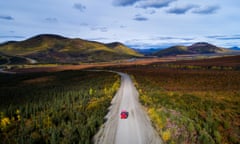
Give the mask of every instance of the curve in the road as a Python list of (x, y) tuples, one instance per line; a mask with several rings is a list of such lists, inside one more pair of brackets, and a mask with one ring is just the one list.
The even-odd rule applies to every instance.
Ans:
[[(150, 121), (146, 113), (143, 109), (139, 102), (138, 93), (130, 78), (127, 74), (121, 73), (117, 73), (121, 75), (121, 85), (118, 91), (112, 101), (112, 104), (106, 117), (107, 119), (106, 123), (102, 126), (100, 130), (94, 137), (94, 143), (97, 144), (161, 144), (162, 140), (152, 126)], [(127, 110), (129, 113), (129, 117), (126, 119), (120, 119), (120, 114), (121, 110)]]

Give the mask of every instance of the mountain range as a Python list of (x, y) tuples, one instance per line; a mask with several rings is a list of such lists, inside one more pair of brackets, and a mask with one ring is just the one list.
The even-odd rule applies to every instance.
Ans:
[[(205, 42), (201, 42), (195, 43), (190, 46), (174, 46), (164, 49), (132, 49), (119, 42), (107, 43), (107, 44), (94, 41), (90, 41), (77, 38), (67, 38), (62, 36), (50, 34), (41, 34), (33, 37), (22, 41), (11, 41), (1, 44), (0, 45), (0, 65), (7, 64), (15, 64), (38, 63), (70, 63), (74, 64), (94, 62), (104, 62), (116, 60), (136, 58), (146, 56), (155, 56), (159, 57), (192, 54), (215, 54), (233, 52), (233, 48), (231, 49), (222, 48)], [(239, 49), (239, 48), (234, 47), (234, 50)]]
[(133, 50), (118, 42), (115, 42), (107, 44), (102, 43), (93, 41), (89, 41), (77, 38), (73, 39), (68, 38), (57, 35), (45, 34), (41, 34), (23, 41), (18, 42), (12, 41), (4, 43), (0, 45), (0, 56), (6, 58), (6, 56), (11, 57), (15, 56), (16, 57), (26, 58), (35, 60), (40, 63), (69, 63), (90, 62), (102, 62), (123, 59), (125, 59), (142, 56), (143, 55)]
[(161, 57), (166, 56), (174, 56), (178, 55), (193, 54), (206, 54), (223, 53), (229, 52), (231, 51), (225, 48), (218, 47), (214, 45), (204, 42), (197, 42), (199, 43), (195, 43), (190, 46), (174, 46), (158, 51), (152, 54), (155, 56)]
[(240, 48), (236, 46), (232, 47), (229, 49), (236, 51), (240, 51)]

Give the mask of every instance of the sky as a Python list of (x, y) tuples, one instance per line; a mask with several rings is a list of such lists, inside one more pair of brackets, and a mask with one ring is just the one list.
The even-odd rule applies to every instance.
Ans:
[(174, 45), (190, 45), (196, 42), (208, 42), (221, 47), (231, 47), (236, 46), (240, 47), (240, 0), (150, 0), (40, 0), (36, 1), (30, 0), (0, 0), (0, 43), (15, 40), (17, 41), (24, 40), (39, 34), (56, 34), (71, 38), (78, 38), (106, 43), (118, 41), (133, 48), (162, 48)]

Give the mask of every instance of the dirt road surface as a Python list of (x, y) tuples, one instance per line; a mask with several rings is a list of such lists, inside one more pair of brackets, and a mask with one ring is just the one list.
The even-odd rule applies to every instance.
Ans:
[[(130, 78), (127, 74), (119, 73), (121, 76), (121, 84), (120, 88), (113, 99), (111, 107), (109, 108), (109, 112), (106, 117), (107, 120), (98, 133), (94, 136), (94, 143), (97, 144), (160, 144), (163, 142), (152, 126), (150, 121), (146, 113), (143, 109), (139, 102), (138, 93)], [(127, 110), (129, 113), (129, 117), (126, 119), (120, 119), (120, 114), (121, 110)]]

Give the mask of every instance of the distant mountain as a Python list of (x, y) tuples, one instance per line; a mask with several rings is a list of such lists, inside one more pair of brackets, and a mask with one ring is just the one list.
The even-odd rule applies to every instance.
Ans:
[(217, 53), (226, 52), (227, 49), (221, 48), (211, 44), (204, 42), (199, 42), (197, 43), (196, 43), (188, 47), (188, 50), (191, 52), (199, 54), (213, 53)]
[(153, 55), (161, 57), (164, 56), (173, 56), (177, 55), (192, 54), (206, 54), (217, 53), (221, 53), (228, 52), (228, 50), (224, 48), (221, 48), (211, 44), (204, 42), (203, 42), (194, 43), (194, 44), (190, 46), (173, 46), (159, 51), (153, 54)]
[(161, 57), (164, 56), (171, 56), (185, 54), (190, 54), (192, 53), (188, 51), (187, 48), (188, 47), (182, 46), (173, 46), (168, 48), (167, 48), (159, 51), (153, 54), (153, 55)]
[(240, 48), (236, 46), (232, 47), (231, 46), (230, 50), (239, 51), (240, 51)]
[(151, 55), (156, 52), (162, 50), (162, 48), (151, 48), (147, 49), (132, 49), (139, 53), (143, 54), (144, 55)]
[(66, 38), (58, 35), (45, 34), (43, 35), (39, 35), (20, 42), (8, 42), (0, 45), (0, 52), (1, 52), (7, 55), (25, 57), (30, 59), (35, 60), (40, 63), (67, 63), (90, 62), (98, 62), (116, 60), (121, 59), (125, 59), (134, 57), (138, 57), (143, 56), (136, 52), (120, 43), (114, 42), (116, 43), (105, 44), (97, 42), (84, 40), (79, 38), (75, 39)]

